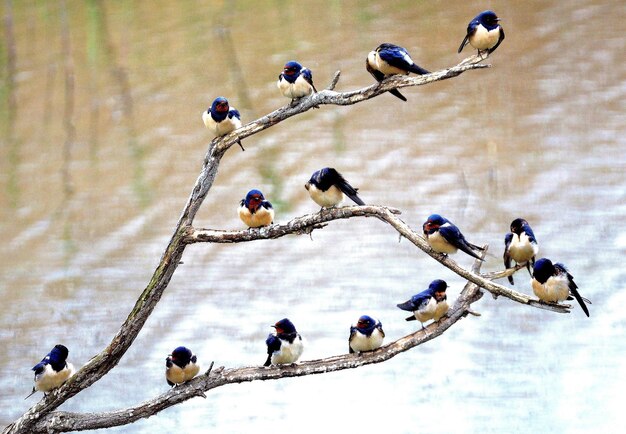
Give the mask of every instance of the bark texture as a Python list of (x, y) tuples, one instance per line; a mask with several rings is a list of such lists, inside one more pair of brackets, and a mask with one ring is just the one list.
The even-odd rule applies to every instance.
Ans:
[[(479, 274), (480, 264), (478, 260), (472, 270), (465, 270), (449, 258), (433, 252), (422, 237), (397, 217), (398, 210), (377, 206), (345, 207), (303, 216), (284, 224), (250, 231), (225, 231), (192, 228), (194, 217), (209, 192), (217, 174), (220, 162), (226, 151), (240, 140), (257, 133), (293, 116), (323, 105), (350, 105), (373, 98), (389, 90), (412, 86), (419, 86), (455, 77), (469, 70), (489, 67), (479, 62), (486, 60), (473, 55), (454, 67), (421, 76), (394, 76), (366, 88), (347, 92), (333, 91), (341, 75), (337, 72), (326, 89), (262, 117), (225, 136), (214, 139), (209, 145), (200, 173), (168, 243), (150, 281), (139, 297), (126, 319), (107, 347), (87, 362), (66, 384), (44, 397), (18, 419), (2, 431), (7, 434), (67, 432), (124, 425), (155, 414), (164, 409), (225, 384), (327, 373), (385, 361), (400, 353), (438, 336), (471, 311), (470, 305), (481, 297), (480, 286), (496, 296), (502, 295), (520, 303), (567, 313), (569, 306), (545, 304), (490, 281), (513, 273), (515, 269), (483, 275)], [(319, 360), (307, 361), (295, 366), (265, 368), (261, 367), (226, 368), (222, 367), (198, 377), (184, 385), (170, 390), (148, 401), (126, 409), (105, 413), (73, 413), (56, 410), (60, 405), (96, 382), (110, 371), (117, 364), (134, 341), (166, 289), (182, 258), (186, 246), (191, 243), (208, 242), (231, 243), (276, 238), (289, 234), (309, 234), (314, 230), (324, 228), (330, 221), (355, 217), (375, 217), (390, 225), (417, 247), (445, 266), (467, 279), (468, 283), (448, 315), (439, 322), (389, 344), (371, 353), (359, 355), (344, 354)]]

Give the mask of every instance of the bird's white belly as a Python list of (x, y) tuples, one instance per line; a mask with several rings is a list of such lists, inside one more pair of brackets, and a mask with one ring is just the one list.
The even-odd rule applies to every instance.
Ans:
[(434, 298), (430, 298), (430, 299), (426, 306), (421, 308), (413, 313), (415, 318), (422, 323), (433, 319), (436, 309), (436, 301)]
[(458, 249), (449, 243), (439, 232), (435, 232), (435, 233), (428, 235), (427, 241), (430, 246), (437, 252), (441, 253), (452, 254), (456, 253)]
[(449, 306), (446, 300), (445, 300), (438, 303), (436, 303), (436, 307), (433, 316), (434, 321), (438, 321), (446, 314), (449, 309)]
[(281, 341), (281, 346), (280, 350), (273, 353), (271, 359), (271, 364), (288, 364), (295, 363), (300, 357), (303, 351), (303, 347), (301, 339), (296, 338), (292, 344), (286, 343), (285, 341)]
[(166, 369), (166, 377), (171, 383), (180, 384), (184, 383), (186, 381), (185, 374), (184, 370), (177, 365), (173, 364), (172, 366)]
[(38, 375), (35, 381), (35, 389), (44, 392), (48, 392), (60, 386), (74, 373), (74, 369), (72, 365), (68, 364), (67, 368), (57, 372), (50, 365), (46, 365), (42, 374)]
[(274, 216), (274, 210), (261, 207), (254, 213), (252, 213), (244, 206), (240, 206), (238, 209), (238, 213), (240, 218), (248, 227), (255, 228), (265, 226), (269, 226), (273, 222)]
[(499, 39), (500, 35), (499, 28), (490, 31), (480, 24), (473, 35), (469, 39), (470, 44), (475, 48), (479, 50), (486, 50), (491, 48), (496, 45)]
[(565, 275), (560, 276), (554, 276), (549, 278), (543, 285), (533, 279), (532, 284), (533, 291), (538, 298), (544, 301), (551, 302), (556, 302), (566, 300), (569, 295), (569, 283)]
[(509, 247), (509, 256), (519, 264), (524, 263), (528, 261), (533, 257), (537, 255), (538, 251), (538, 247), (536, 243), (530, 243), (527, 237), (518, 238), (517, 236), (514, 236)]
[(213, 119), (209, 113), (205, 111), (202, 116), (203, 121), (207, 129), (212, 132), (216, 136), (221, 136), (229, 133), (241, 127), (241, 122), (237, 117), (230, 118), (226, 118), (221, 122), (217, 122)]
[(375, 329), (370, 336), (367, 336), (358, 332), (356, 332), (350, 343), (350, 347), (356, 352), (371, 351), (378, 348), (382, 345), (383, 341), (383, 337), (381, 333), (378, 329)]
[(335, 186), (331, 186), (327, 191), (323, 191), (319, 189), (313, 184), (309, 184), (308, 190), (310, 195), (314, 202), (315, 202), (322, 207), (333, 207), (339, 205), (344, 199), (344, 194)]
[(299, 76), (294, 83), (290, 83), (286, 80), (282, 79), (277, 82), (277, 85), (279, 89), (284, 96), (292, 99), (299, 98), (312, 94), (312, 88), (310, 84), (301, 76)]
[(199, 364), (195, 363), (190, 363), (183, 369), (185, 381), (188, 381), (194, 378), (198, 373), (200, 369), (200, 368)]

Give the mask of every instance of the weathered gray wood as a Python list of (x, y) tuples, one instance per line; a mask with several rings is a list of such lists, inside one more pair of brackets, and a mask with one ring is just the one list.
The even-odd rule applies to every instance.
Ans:
[(490, 65), (479, 63), (487, 59), (474, 55), (467, 58), (457, 65), (450, 68), (424, 75), (414, 76), (392, 76), (379, 83), (374, 84), (366, 88), (345, 92), (335, 92), (334, 90), (341, 72), (337, 72), (329, 86), (323, 90), (296, 101), (293, 105), (286, 105), (258, 119), (247, 124), (218, 140), (218, 150), (225, 151), (240, 140), (257, 133), (279, 122), (301, 113), (322, 105), (352, 105), (378, 96), (390, 90), (406, 87), (419, 86), (453, 78), (469, 70), (489, 68)]
[(490, 292), (494, 297), (503, 296), (519, 303), (539, 308), (567, 314), (571, 305), (555, 304), (542, 302), (532, 297), (491, 281), (511, 275), (516, 270), (525, 266), (519, 266), (506, 270), (479, 275), (463, 268), (456, 263), (452, 258), (433, 251), (421, 233), (421, 228), (417, 231), (413, 230), (397, 216), (401, 211), (392, 208), (370, 205), (363, 206), (348, 206), (336, 208), (325, 209), (320, 212), (295, 218), (286, 223), (273, 225), (269, 227), (237, 231), (229, 231), (206, 229), (196, 229), (190, 228), (183, 242), (192, 243), (201, 242), (224, 243), (233, 243), (276, 238), (293, 234), (308, 234), (327, 225), (330, 221), (355, 217), (375, 217), (387, 223), (417, 247), (454, 272)]
[[(228, 384), (257, 381), (277, 380), (283, 378), (320, 374), (356, 368), (370, 364), (381, 363), (439, 336), (461, 319), (470, 314), (475, 315), (470, 305), (482, 297), (482, 293), (475, 284), (468, 282), (447, 314), (442, 319), (382, 347), (372, 352), (336, 355), (327, 358), (307, 361), (298, 364), (272, 367), (255, 366), (226, 369), (222, 367), (212, 371), (212, 363), (208, 372), (195, 378), (191, 381), (172, 389), (152, 399), (131, 407), (115, 411), (100, 413), (76, 413), (59, 411), (50, 414), (40, 420), (35, 427), (36, 432), (43, 431), (46, 426), (54, 425), (56, 432), (79, 431), (125, 425), (156, 414), (165, 409), (195, 397), (206, 397), (205, 392)], [(477, 260), (473, 263), (472, 272), (477, 275), (483, 262)]]
[[(342, 93), (333, 90), (339, 78), (337, 73), (328, 88), (307, 98), (303, 98), (294, 105), (284, 106), (265, 116), (244, 126), (226, 136), (216, 138), (210, 144), (203, 162), (201, 171), (175, 228), (172, 236), (151, 279), (128, 316), (107, 347), (91, 359), (65, 384), (42, 399), (19, 418), (4, 429), (3, 433), (12, 434), (67, 431), (63, 426), (71, 420), (66, 412), (54, 412), (60, 405), (97, 381), (109, 372), (119, 361), (132, 344), (164, 292), (183, 255), (195, 215), (208, 193), (215, 179), (221, 159), (229, 148), (240, 140), (272, 126), (291, 117), (321, 105), (351, 105), (377, 96), (391, 89), (413, 86), (418, 86), (455, 77), (469, 70), (489, 67), (479, 62), (486, 60), (473, 55), (452, 68), (417, 77), (392, 77), (366, 88)], [(421, 241), (416, 239), (413, 243), (420, 247)], [(126, 424), (132, 422), (132, 417), (128, 416)], [(474, 278), (478, 276), (462, 270)], [(450, 264), (440, 261), (450, 268)]]

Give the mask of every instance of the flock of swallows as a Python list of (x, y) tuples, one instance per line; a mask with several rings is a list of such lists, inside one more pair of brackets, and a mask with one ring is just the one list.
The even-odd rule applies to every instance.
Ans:
[[(510, 230), (505, 237), (504, 266), (510, 269), (513, 261), (521, 265), (525, 264), (532, 278), (531, 285), (536, 296), (545, 302), (558, 302), (575, 298), (588, 317), (589, 313), (586, 303), (591, 303), (580, 295), (572, 276), (562, 264), (553, 262), (547, 258), (535, 259), (539, 249), (534, 233), (526, 220), (518, 218), (511, 223)], [(357, 189), (351, 186), (339, 172), (332, 168), (323, 168), (313, 174), (305, 186), (311, 197), (322, 209), (338, 206), (346, 196), (359, 205), (365, 204), (357, 194)], [(430, 73), (414, 62), (405, 48), (384, 42), (367, 55), (366, 70), (379, 82), (392, 75), (413, 73), (421, 75)], [(438, 214), (432, 214), (423, 225), (423, 232), (428, 243), (434, 251), (445, 255), (456, 253), (459, 249), (476, 259), (481, 258), (474, 252), (483, 248), (468, 242), (455, 224)], [(267, 355), (264, 366), (296, 363), (303, 352), (302, 339), (291, 321), (285, 317), (272, 326), (276, 330), (266, 338)], [(426, 290), (397, 305), (400, 309), (412, 312), (407, 321), (418, 320), (423, 324), (430, 320), (439, 321), (448, 311), (445, 281), (439, 279), (432, 281)], [(67, 362), (68, 348), (58, 344), (32, 369), (35, 373), (34, 386), (31, 395), (37, 391), (48, 392), (60, 386), (75, 372), (72, 364)], [(506, 36), (494, 11), (483, 11), (469, 23), (466, 35), (458, 50), (459, 54), (468, 43), (478, 50), (478, 55), (493, 53)], [(316, 92), (311, 71), (295, 61), (288, 61), (278, 79), (277, 86), (282, 94), (293, 101)], [(349, 331), (349, 353), (358, 353), (372, 351), (382, 346), (385, 335), (381, 322), (364, 314)], [(225, 135), (241, 127), (240, 113), (223, 97), (217, 97), (202, 117), (205, 126), (216, 136)], [(254, 189), (248, 192), (238, 208), (239, 217), (251, 229), (273, 224), (274, 209), (259, 190)], [(166, 359), (166, 381), (171, 386), (185, 383), (197, 375), (200, 369), (196, 356), (187, 347), (179, 346)], [(406, 102), (406, 99), (396, 88), (389, 93)], [(515, 284), (511, 274), (508, 282)]]

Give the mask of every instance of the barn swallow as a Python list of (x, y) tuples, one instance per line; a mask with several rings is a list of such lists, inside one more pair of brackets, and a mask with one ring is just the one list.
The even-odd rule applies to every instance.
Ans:
[[(202, 114), (202, 119), (207, 129), (211, 131), (216, 136), (223, 136), (241, 127), (242, 125), (239, 111), (232, 107), (230, 107), (227, 99), (223, 97), (218, 97), (213, 102), (210, 108)], [(245, 151), (240, 141), (238, 139), (238, 143), (241, 149)]]
[(278, 78), (277, 86), (282, 94), (286, 97), (292, 99), (292, 103), (296, 99), (304, 97), (317, 92), (317, 91), (313, 83), (312, 73), (309, 69), (304, 67), (296, 61), (290, 61), (285, 64), (283, 71)]
[(276, 329), (275, 333), (271, 333), (266, 340), (267, 350), (268, 355), (264, 366), (295, 363), (300, 357), (303, 351), (303, 346), (302, 339), (292, 322), (289, 319), (285, 318), (276, 323), (273, 327)]
[(344, 194), (348, 196), (354, 202), (359, 205), (365, 205), (365, 203), (361, 200), (357, 194), (358, 189), (351, 186), (339, 172), (332, 168), (327, 167), (313, 173), (311, 177), (305, 186), (314, 202), (315, 202), (323, 208), (334, 207), (340, 204), (344, 198)]
[[(366, 59), (366, 70), (379, 82), (392, 75), (406, 75), (413, 73), (420, 75), (429, 74), (430, 72), (419, 66), (414, 62), (405, 48), (389, 43), (383, 43), (374, 50), (369, 53)], [(389, 90), (391, 94), (404, 101), (408, 101), (397, 89)]]
[(197, 375), (200, 369), (196, 355), (189, 349), (183, 346), (178, 346), (166, 359), (166, 378), (167, 384), (173, 387), (191, 380)]
[(487, 55), (495, 51), (505, 37), (504, 29), (498, 23), (500, 20), (493, 11), (487, 10), (477, 15), (468, 25), (466, 35), (458, 50), (459, 54), (468, 43), (478, 50), (478, 55), (482, 56), (482, 52), (486, 51)]
[(407, 301), (397, 305), (400, 309), (413, 312), (413, 315), (406, 318), (407, 321), (419, 320), (422, 324), (422, 328), (424, 328), (424, 323), (429, 320), (439, 321), (447, 312), (449, 308), (447, 301), (446, 289), (448, 285), (445, 281), (438, 279), (431, 282), (428, 289), (413, 296)]
[[(504, 264), (507, 269), (511, 267), (511, 260), (513, 260), (518, 264), (526, 263), (527, 268), (532, 277), (531, 266), (535, 264), (535, 258), (539, 249), (537, 241), (532, 230), (527, 221), (521, 218), (514, 219), (510, 226), (510, 233), (505, 234), (505, 247), (503, 256)], [(513, 286), (514, 280), (512, 275), (507, 277), (509, 281)]]
[(451, 254), (456, 253), (458, 248), (476, 259), (483, 260), (472, 250), (484, 250), (483, 248), (468, 242), (458, 228), (451, 222), (438, 214), (434, 214), (429, 216), (427, 220), (423, 225), (423, 231), (428, 243), (434, 251), (445, 254)]
[(67, 362), (67, 358), (69, 353), (68, 349), (64, 345), (58, 344), (37, 364), (32, 369), (34, 372), (34, 385), (32, 391), (25, 399), (31, 396), (37, 391), (41, 391), (45, 394), (59, 387), (73, 375), (75, 371), (73, 365)]
[(533, 278), (531, 282), (534, 294), (541, 300), (548, 302), (558, 302), (575, 298), (583, 310), (587, 317), (589, 317), (589, 311), (585, 303), (592, 304), (589, 300), (581, 296), (571, 274), (569, 273), (564, 265), (560, 263), (552, 263), (549, 259), (541, 258), (535, 262), (533, 273)]
[(271, 203), (265, 199), (261, 191), (254, 189), (248, 192), (245, 198), (240, 201), (238, 212), (240, 219), (250, 228), (254, 228), (271, 225), (273, 223), (274, 215), (274, 210)]
[(349, 353), (356, 353), (372, 351), (382, 346), (383, 340), (385, 336), (381, 322), (367, 315), (362, 315), (358, 320), (357, 324), (350, 327), (349, 344)]

